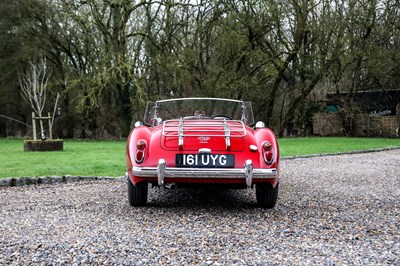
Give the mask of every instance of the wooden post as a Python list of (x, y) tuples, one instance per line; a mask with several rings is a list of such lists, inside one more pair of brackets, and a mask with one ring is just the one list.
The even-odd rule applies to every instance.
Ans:
[(33, 111), (32, 114), (32, 121), (33, 135), (33, 139), (36, 140), (37, 140), (36, 125), (35, 113)]
[(51, 119), (50, 112), (48, 112), (48, 119), (49, 133), (49, 138), (52, 139), (52, 134)]

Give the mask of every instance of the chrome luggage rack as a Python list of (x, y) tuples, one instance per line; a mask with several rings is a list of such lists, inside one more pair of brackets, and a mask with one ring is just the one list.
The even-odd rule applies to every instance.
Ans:
[(163, 126), (162, 135), (166, 137), (178, 137), (178, 143), (179, 149), (183, 149), (184, 139), (186, 137), (200, 137), (204, 136), (209, 137), (225, 137), (226, 149), (230, 151), (231, 145), (231, 138), (240, 138), (246, 136), (245, 124), (241, 121), (235, 120), (225, 120), (197, 119), (186, 119), (181, 118), (178, 120), (170, 120), (164, 121)]

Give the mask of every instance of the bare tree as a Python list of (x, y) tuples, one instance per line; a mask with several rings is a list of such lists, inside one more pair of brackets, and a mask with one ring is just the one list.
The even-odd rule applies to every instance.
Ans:
[[(38, 117), (42, 117), (42, 113), (45, 105), (46, 99), (46, 90), (50, 74), (47, 67), (45, 58), (40, 60), (41, 61), (35, 62), (29, 61), (29, 65), (25, 72), (19, 75), (19, 82), (22, 92), (21, 94), (25, 100), (29, 103), (31, 107)], [(42, 119), (39, 119), (40, 125), (41, 138), (45, 140), (45, 133)]]

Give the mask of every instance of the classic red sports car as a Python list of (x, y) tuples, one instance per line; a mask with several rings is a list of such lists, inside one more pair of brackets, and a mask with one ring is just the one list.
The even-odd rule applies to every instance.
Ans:
[(257, 203), (262, 207), (273, 208), (277, 200), (279, 184), (279, 147), (274, 133), (261, 122), (257, 122), (254, 128), (250, 127), (254, 122), (251, 103), (237, 100), (214, 98), (179, 98), (147, 103), (144, 122), (136, 122), (135, 127), (129, 135), (126, 153), (127, 157), (127, 169), (128, 201), (131, 206), (137, 206), (146, 205), (149, 183), (153, 186), (168, 187), (202, 187), (221, 186), (225, 188), (251, 188), (255, 187)]

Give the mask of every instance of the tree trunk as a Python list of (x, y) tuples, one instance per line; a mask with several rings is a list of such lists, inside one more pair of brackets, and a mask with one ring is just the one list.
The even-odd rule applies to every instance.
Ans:
[[(45, 140), (46, 138), (44, 130), (44, 127), (42, 119), (39, 120), (40, 128), (40, 134), (41, 134), (40, 136), (42, 140)], [(41, 115), (38, 116), (41, 118)]]

